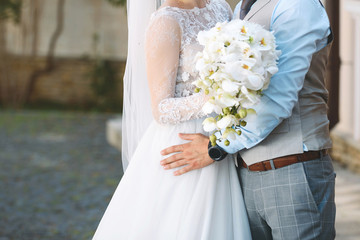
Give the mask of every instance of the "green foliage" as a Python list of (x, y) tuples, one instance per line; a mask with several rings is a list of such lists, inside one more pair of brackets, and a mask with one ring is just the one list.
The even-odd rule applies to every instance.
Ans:
[(90, 76), (92, 80), (91, 86), (92, 90), (98, 98), (98, 108), (105, 110), (111, 110), (120, 109), (121, 105), (120, 101), (118, 97), (118, 93), (117, 89), (119, 81), (116, 70), (115, 70), (110, 61), (101, 59), (102, 60), (96, 60), (90, 72)]
[(20, 21), (21, 16), (22, 0), (0, 0), (0, 20), (11, 20), (15, 22), (15, 23), (19, 23)]
[(115, 89), (116, 80), (115, 76), (116, 74), (109, 61), (105, 60), (100, 60), (95, 63), (91, 73), (93, 81), (91, 85), (93, 89), (95, 94), (99, 96), (104, 97), (107, 95), (112, 93)]
[(108, 2), (114, 6), (124, 6), (126, 4), (126, 0), (107, 0)]

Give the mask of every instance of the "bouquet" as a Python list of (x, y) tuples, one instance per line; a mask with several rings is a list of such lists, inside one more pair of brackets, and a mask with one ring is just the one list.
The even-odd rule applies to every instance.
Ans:
[[(198, 42), (204, 47), (203, 51), (197, 54), (195, 67), (199, 74), (199, 78), (193, 83), (196, 87), (195, 92), (203, 91), (209, 96), (209, 100), (205, 103), (202, 110), (207, 114), (216, 113), (217, 117), (209, 117), (204, 120), (203, 125), (205, 131), (214, 133), (210, 136), (211, 145), (215, 146), (217, 140), (223, 141), (227, 147), (230, 143), (230, 139), (236, 139), (236, 134), (241, 135), (240, 126), (245, 127), (246, 123), (245, 119), (248, 114), (254, 114), (256, 111), (251, 108), (261, 100), (262, 91), (267, 88), (270, 82), (270, 78), (278, 71), (277, 62), (280, 52), (276, 48), (275, 38), (272, 32), (266, 30), (258, 24), (240, 20), (235, 20), (230, 22), (218, 23), (211, 29), (207, 31), (201, 31), (198, 35)], [(215, 132), (220, 132), (221, 137), (217, 139)]]

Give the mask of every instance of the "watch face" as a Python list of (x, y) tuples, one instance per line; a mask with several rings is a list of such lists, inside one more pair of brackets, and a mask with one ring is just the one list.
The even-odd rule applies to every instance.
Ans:
[(221, 156), (221, 151), (219, 149), (215, 148), (211, 148), (210, 150), (209, 148), (209, 155), (211, 158), (215, 160), (215, 159), (219, 159), (222, 155)]

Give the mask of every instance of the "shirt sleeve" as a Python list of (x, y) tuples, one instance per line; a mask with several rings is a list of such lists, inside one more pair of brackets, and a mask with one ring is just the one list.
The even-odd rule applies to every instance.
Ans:
[(247, 126), (241, 128), (242, 134), (235, 140), (230, 141), (230, 146), (225, 146), (223, 142), (218, 142), (219, 146), (229, 153), (235, 153), (245, 148), (248, 149), (253, 147), (258, 144), (268, 136), (283, 120), (289, 118), (295, 105), (298, 101), (298, 93), (303, 87), (305, 76), (309, 69), (313, 54), (320, 50), (327, 45), (327, 38), (330, 33), (329, 21), (326, 12), (318, 0), (291, 0), (293, 1), (280, 0), (275, 9), (272, 16), (270, 29), (274, 32), (278, 49), (282, 51), (278, 64), (279, 70), (272, 78), (269, 87), (264, 91), (264, 95), (259, 103), (254, 108), (257, 112), (256, 116), (249, 117)]
[(202, 108), (208, 97), (203, 93), (194, 94), (187, 97), (175, 98), (175, 93), (176, 79), (179, 62), (179, 57), (181, 42), (181, 29), (175, 18), (165, 15), (160, 15), (153, 18), (147, 30), (145, 46), (146, 56), (147, 74), (150, 92), (152, 111), (155, 120), (161, 124), (175, 124), (204, 116)]
[(234, 10), (233, 17), (234, 20), (237, 16), (239, 16), (240, 9), (241, 7), (242, 1), (240, 1), (236, 6)]

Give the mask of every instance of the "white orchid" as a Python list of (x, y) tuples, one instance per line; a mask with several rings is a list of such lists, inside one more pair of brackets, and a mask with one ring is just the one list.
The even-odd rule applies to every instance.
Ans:
[(232, 127), (233, 125), (237, 125), (238, 123), (238, 121), (236, 117), (232, 115), (228, 115), (224, 117), (221, 120), (217, 121), (217, 127), (220, 129), (224, 129), (228, 127)]
[[(215, 27), (207, 31), (203, 31), (198, 34), (198, 42), (204, 47), (202, 52), (198, 53), (195, 58), (196, 62), (195, 67), (199, 74), (199, 79), (192, 83), (197, 87), (196, 92), (201, 90), (210, 95), (209, 99), (204, 105), (202, 109), (205, 114), (217, 113), (217, 117), (207, 118), (203, 123), (204, 131), (211, 132), (222, 131), (221, 138), (225, 140), (225, 144), (229, 144), (228, 138), (233, 139), (242, 132), (235, 127), (245, 126), (246, 113), (252, 113), (255, 111), (251, 108), (261, 100), (261, 92), (269, 86), (271, 77), (278, 71), (277, 62), (280, 52), (276, 48), (275, 38), (272, 32), (266, 30), (258, 24), (244, 21), (237, 19), (230, 22), (217, 23)], [(216, 138), (213, 134), (210, 139), (213, 145), (216, 141)], [(188, 76), (183, 73), (182, 79), (187, 82)]]
[(215, 103), (215, 100), (212, 100), (208, 101), (203, 105), (202, 110), (205, 114), (210, 114), (214, 112), (218, 114), (221, 114), (222, 113), (222, 109), (219, 105)]
[(218, 102), (224, 107), (230, 107), (235, 105), (238, 104), (238, 99), (230, 94), (231, 93), (226, 92), (224, 93), (217, 98)]
[(217, 129), (217, 123), (215, 118), (211, 117), (210, 118), (206, 118), (203, 122), (203, 127), (206, 132), (211, 132)]
[(229, 138), (233, 140), (237, 139), (236, 138), (237, 133), (233, 128), (229, 127), (227, 127), (223, 133), (222, 136), (223, 139), (227, 139)]
[(257, 91), (262, 89), (264, 84), (264, 80), (265, 80), (263, 76), (258, 74), (253, 74), (248, 76), (248, 82), (245, 84), (244, 85), (246, 88)]
[(249, 108), (257, 104), (260, 100), (260, 96), (257, 94), (253, 92), (248, 90), (244, 85), (242, 88), (241, 86), (242, 100), (242, 106), (246, 108)]
[(240, 83), (233, 81), (232, 81), (229, 79), (224, 79), (226, 80), (222, 81), (222, 85), (221, 86), (224, 91), (230, 93), (230, 95), (236, 95), (237, 92), (238, 94), (240, 87)]

